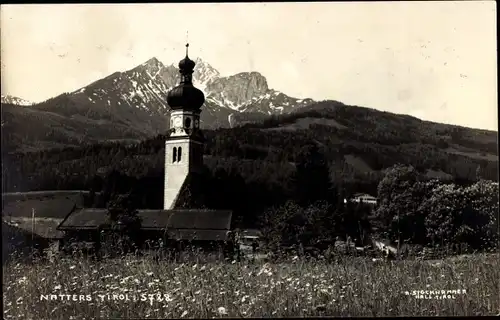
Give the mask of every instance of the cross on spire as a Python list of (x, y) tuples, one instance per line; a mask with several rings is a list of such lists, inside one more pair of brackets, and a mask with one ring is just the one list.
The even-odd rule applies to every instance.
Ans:
[(186, 57), (188, 57), (188, 53), (189, 43), (186, 43)]

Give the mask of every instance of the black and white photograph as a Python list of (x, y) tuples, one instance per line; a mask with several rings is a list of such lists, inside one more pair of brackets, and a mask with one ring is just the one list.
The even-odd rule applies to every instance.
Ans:
[(500, 316), (499, 189), (496, 1), (419, 1), (311, 2), (51, 4), (4, 4), (0, 6), (3, 319), (166, 319), (463, 316)]

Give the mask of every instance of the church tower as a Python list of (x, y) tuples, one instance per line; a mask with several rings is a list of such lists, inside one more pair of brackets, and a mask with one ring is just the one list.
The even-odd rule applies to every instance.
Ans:
[(167, 102), (171, 109), (170, 118), (170, 134), (165, 143), (165, 171), (164, 194), (164, 209), (169, 210), (174, 208), (180, 192), (189, 175), (193, 173), (201, 172), (203, 165), (203, 145), (204, 141), (202, 133), (200, 129), (200, 118), (201, 108), (205, 100), (203, 92), (193, 86), (192, 79), (195, 63), (188, 56), (188, 50), (189, 44), (186, 44), (186, 57), (179, 62), (179, 71), (181, 75), (181, 80), (179, 85), (175, 87), (168, 93)]

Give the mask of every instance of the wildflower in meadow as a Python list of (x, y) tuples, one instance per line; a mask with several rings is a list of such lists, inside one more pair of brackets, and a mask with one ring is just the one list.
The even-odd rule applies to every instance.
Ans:
[(226, 308), (222, 307), (220, 307), (217, 309), (217, 313), (220, 315), (226, 315), (228, 314)]
[(25, 283), (27, 279), (26, 276), (24, 276), (18, 280), (18, 284), (24, 284)]

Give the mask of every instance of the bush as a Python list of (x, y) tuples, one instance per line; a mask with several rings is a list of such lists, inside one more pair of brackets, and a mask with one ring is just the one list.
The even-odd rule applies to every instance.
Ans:
[(128, 252), (133, 251), (133, 248), (141, 247), (141, 240), (139, 236), (141, 227), (141, 219), (138, 215), (138, 211), (133, 204), (133, 201), (130, 194), (120, 195), (112, 197), (112, 200), (108, 204), (108, 216), (109, 222), (100, 228), (106, 231), (104, 234), (105, 238), (104, 243), (107, 240), (119, 246), (125, 253)]
[(378, 195), (379, 205), (375, 212), (373, 222), (379, 233), (393, 241), (397, 239), (412, 244), (445, 246), (455, 244), (466, 244), (476, 249), (495, 248), (498, 240), (498, 184), (489, 181), (481, 180), (470, 186), (463, 187), (436, 180), (424, 180), (413, 167), (398, 165), (387, 171), (378, 188)]

